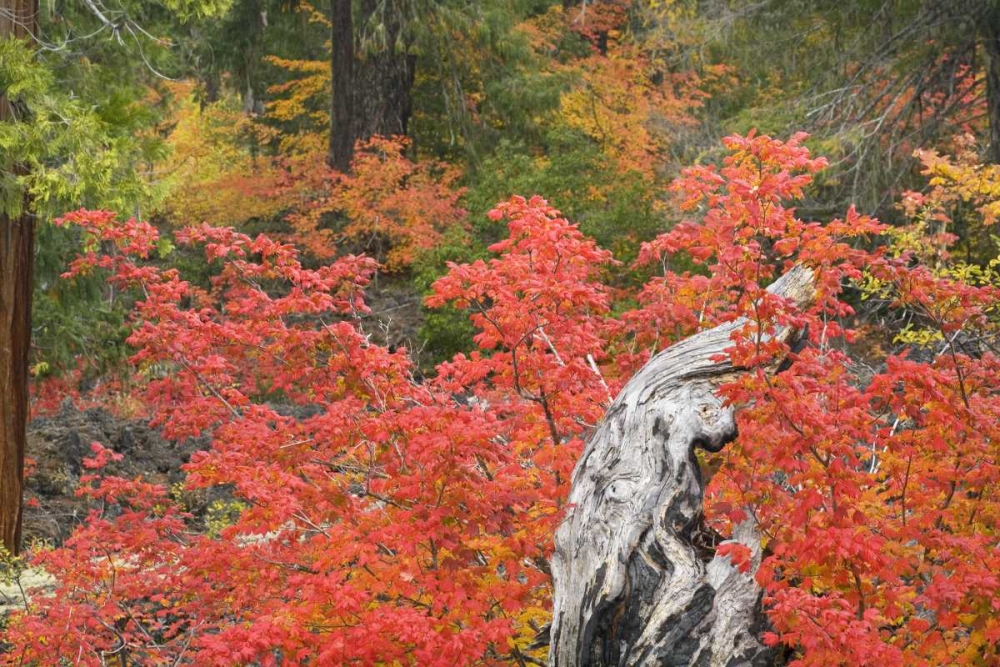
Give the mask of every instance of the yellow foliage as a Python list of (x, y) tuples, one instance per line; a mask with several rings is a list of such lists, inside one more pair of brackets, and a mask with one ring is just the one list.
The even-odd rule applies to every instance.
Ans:
[(267, 115), (276, 121), (300, 121), (306, 118), (322, 128), (329, 124), (329, 112), (325, 104), (331, 93), (330, 65), (324, 61), (289, 60), (270, 55), (264, 60), (298, 76), (284, 83), (271, 86), (268, 90), (269, 94), (275, 97), (267, 103)]
[(236, 225), (251, 219), (272, 217), (280, 213), (283, 207), (281, 202), (268, 194), (262, 184), (272, 180), (274, 166), (268, 161), (257, 158), (255, 152), (275, 139), (275, 131), (265, 127), (241, 109), (238, 100), (230, 98), (202, 108), (190, 88), (180, 101), (173, 117), (174, 125), (166, 141), (172, 151), (170, 156), (160, 167), (158, 176), (166, 186), (167, 194), (160, 213), (173, 224), (180, 226), (206, 221), (219, 225)]
[[(560, 122), (592, 139), (607, 158), (609, 167), (622, 174), (638, 175), (649, 182), (654, 181), (671, 137), (697, 125), (693, 114), (707, 96), (703, 89), (705, 81), (692, 72), (674, 73), (654, 64), (653, 52), (659, 45), (637, 40), (626, 31), (627, 13), (623, 3), (609, 2), (591, 6), (586, 12), (575, 10), (567, 12), (558, 6), (521, 26), (533, 47), (543, 53), (555, 49), (561, 35), (568, 30), (593, 43), (589, 54), (563, 62), (551, 60), (552, 73), (575, 82), (560, 98)], [(683, 10), (672, 3), (661, 3), (660, 11), (668, 13)]]
[[(955, 156), (942, 155), (933, 150), (919, 150), (914, 153), (923, 166), (922, 173), (928, 178), (928, 192), (905, 192), (898, 208), (911, 222), (893, 233), (896, 246), (902, 251), (912, 252), (931, 267), (950, 263), (951, 254), (964, 255), (975, 263), (985, 263), (997, 252), (996, 238), (991, 231), (1000, 214), (1000, 165), (985, 164), (980, 161), (974, 139), (967, 134), (956, 138), (957, 149)], [(960, 236), (953, 230), (961, 231)]]
[(932, 150), (920, 150), (915, 153), (923, 165), (923, 174), (928, 177), (932, 189), (925, 201), (933, 212), (948, 222), (947, 209), (959, 202), (971, 203), (982, 215), (982, 224), (994, 224), (1000, 211), (1000, 165), (980, 163), (973, 137), (966, 135), (958, 138), (959, 151), (954, 158), (943, 156)]

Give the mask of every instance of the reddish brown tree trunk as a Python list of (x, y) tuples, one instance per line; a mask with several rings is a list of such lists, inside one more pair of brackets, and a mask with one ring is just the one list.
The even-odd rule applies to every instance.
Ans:
[[(19, 210), (11, 211), (0, 210), (0, 538), (4, 547), (15, 555), (20, 549), (25, 431), (28, 414), (28, 359), (30, 343), (32, 282), (34, 245), (34, 223), (26, 198)], [(38, 0), (0, 0), (0, 39), (33, 39), (37, 31)], [(0, 90), (0, 122), (17, 122), (15, 111), (4, 90)]]
[(28, 413), (28, 354), (30, 343), (34, 221), (26, 212), (14, 217), (0, 212), (0, 533), (4, 547), (11, 553), (18, 553), (20, 544), (22, 503), (22, 481), (25, 445), (25, 430)]

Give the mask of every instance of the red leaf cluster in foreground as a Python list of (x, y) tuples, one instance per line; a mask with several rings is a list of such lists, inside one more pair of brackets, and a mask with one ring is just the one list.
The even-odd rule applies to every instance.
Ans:
[[(54, 657), (96, 666), (122, 654), (133, 664), (354, 664), (487, 665), (521, 660), (548, 607), (547, 554), (581, 444), (620, 386), (651, 352), (695, 331), (743, 317), (728, 354), (749, 372), (721, 390), (740, 410), (740, 434), (708, 488), (706, 510), (720, 531), (752, 514), (758, 521), (767, 555), (758, 575), (771, 627), (764, 640), (789, 645), (797, 665), (866, 664), (900, 665), (985, 664), (997, 660), (1000, 553), (997, 546), (1000, 416), (995, 275), (947, 263), (922, 263), (920, 245), (853, 211), (830, 223), (802, 222), (789, 206), (825, 162), (810, 157), (799, 135), (786, 142), (752, 135), (726, 139), (729, 156), (722, 166), (688, 169), (675, 185), (688, 220), (644, 247), (638, 264), (663, 268), (635, 295), (620, 295), (601, 281), (613, 258), (539, 198), (513, 198), (490, 215), (510, 228), (490, 261), (454, 266), (435, 284), (428, 305), (453, 304), (470, 311), (479, 350), (440, 365), (434, 378), (417, 382), (407, 352), (373, 345), (362, 328), (363, 292), (377, 266), (367, 258), (348, 256), (316, 269), (304, 268), (295, 247), (225, 229), (200, 226), (177, 234), (178, 243), (203, 248), (212, 280), (200, 287), (146, 259), (158, 241), (154, 227), (84, 210), (64, 217), (95, 241), (68, 274), (100, 269), (138, 293), (132, 336), (134, 371), (145, 383), (144, 401), (170, 438), (207, 433), (212, 444), (187, 464), (183, 494), (135, 479), (89, 476), (86, 491), (99, 507), (64, 545), (34, 556), (59, 584), (9, 620), (0, 664), (52, 664)], [(854, 311), (844, 292), (884, 321), (907, 320), (892, 355), (867, 340), (868, 362), (852, 359)], [(798, 262), (816, 269), (819, 299), (805, 312), (763, 290), (778, 274)], [(211, 492), (224, 519), (200, 527), (185, 510), (184, 494)], [(807, 329), (805, 345), (793, 354), (764, 335), (771, 327), (790, 323)], [(760, 369), (788, 355), (795, 363), (772, 379)], [(87, 467), (101, 466), (112, 454), (97, 445)], [(871, 252), (880, 238), (897, 238), (897, 245)], [(638, 308), (621, 312), (622, 296), (637, 298)], [(732, 548), (727, 556), (746, 568), (746, 554)]]

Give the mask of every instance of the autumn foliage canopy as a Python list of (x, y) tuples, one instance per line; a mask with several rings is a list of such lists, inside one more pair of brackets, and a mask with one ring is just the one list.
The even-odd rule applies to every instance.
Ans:
[[(748, 373), (720, 390), (739, 411), (739, 438), (724, 450), (706, 492), (706, 519), (724, 534), (749, 516), (757, 520), (766, 556), (757, 576), (769, 622), (765, 642), (785, 646), (794, 665), (987, 665), (1000, 660), (1000, 552), (997, 548), (1000, 416), (996, 262), (976, 266), (952, 257), (947, 202), (962, 195), (940, 178), (932, 192), (903, 202), (910, 224), (892, 228), (850, 210), (831, 222), (800, 221), (792, 205), (826, 161), (810, 155), (799, 135), (786, 142), (752, 134), (727, 138), (724, 164), (688, 168), (672, 187), (685, 221), (641, 248), (635, 271), (648, 279), (635, 291), (606, 283), (615, 259), (540, 198), (511, 198), (489, 215), (508, 232), (487, 260), (451, 265), (426, 302), (468, 311), (478, 349), (440, 364), (429, 378), (419, 376), (406, 350), (377, 346), (364, 329), (365, 289), (379, 267), (365, 256), (342, 256), (310, 269), (289, 243), (202, 224), (178, 230), (173, 242), (202, 251), (212, 275), (202, 286), (151, 258), (160, 238), (153, 225), (85, 209), (62, 217), (93, 240), (66, 277), (97, 271), (134, 296), (131, 364), (151, 417), (171, 439), (205, 435), (207, 446), (188, 462), (183, 490), (101, 475), (102, 465), (117, 454), (94, 442), (85, 491), (99, 506), (67, 542), (34, 558), (58, 583), (8, 620), (2, 664), (107, 664), (115, 655), (143, 665), (490, 665), (545, 660), (532, 642), (547, 618), (550, 596), (547, 560), (581, 445), (618, 390), (652, 353), (695, 331), (744, 317), (727, 355)], [(804, 312), (765, 292), (766, 285), (797, 262), (815, 268), (818, 299)], [(217, 498), (218, 519), (206, 525), (188, 511), (186, 498), (199, 493)], [(768, 328), (791, 322), (806, 333), (794, 351), (768, 341)], [(388, 144), (380, 160), (412, 170)], [(762, 368), (787, 357), (787, 369), (772, 378)], [(396, 205), (376, 193), (368, 212)], [(368, 174), (361, 169), (341, 187), (356, 187)], [(732, 562), (745, 565), (747, 554), (730, 547)], [(927, 164), (940, 177), (943, 157)]]

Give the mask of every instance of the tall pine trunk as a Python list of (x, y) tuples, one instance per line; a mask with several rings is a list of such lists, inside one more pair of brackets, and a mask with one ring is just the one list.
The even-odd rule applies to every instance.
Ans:
[(375, 135), (388, 136), (405, 135), (412, 110), (412, 99), (411, 94), (415, 73), (415, 57), (407, 55), (403, 46), (401, 36), (403, 28), (398, 7), (390, 1), (381, 6), (372, 0), (363, 0), (361, 9), (370, 32), (375, 32), (373, 26), (380, 25), (383, 38), (362, 51), (355, 62), (355, 139), (365, 140)]
[(391, 1), (382, 5), (366, 0), (360, 6), (361, 25), (367, 28), (380, 27), (381, 40), (362, 50), (355, 50), (352, 4), (349, 0), (331, 0), (332, 40), (331, 59), (332, 93), (328, 165), (341, 172), (349, 171), (355, 143), (376, 136), (406, 135), (412, 110), (412, 89), (415, 77), (416, 59), (405, 51), (399, 44), (403, 28), (397, 7)]
[(354, 47), (352, 5), (351, 0), (331, 0), (331, 61), (332, 91), (328, 163), (331, 168), (345, 173), (349, 171), (353, 152), (354, 140), (353, 80), (354, 60)]
[[(4, 547), (15, 555), (19, 552), (21, 534), (23, 470), (28, 409), (28, 367), (31, 327), (31, 309), (34, 242), (34, 221), (25, 198), (19, 205), (8, 210), (0, 209), (0, 538)], [(37, 33), (38, 0), (0, 0), (0, 39), (33, 39)], [(0, 89), (0, 122), (17, 122), (15, 109), (5, 90)]]
[(989, 127), (989, 148), (987, 154), (987, 160), (994, 164), (1000, 164), (1000, 6), (994, 6), (987, 9), (985, 18), (981, 25), (983, 44), (985, 52), (987, 111)]

